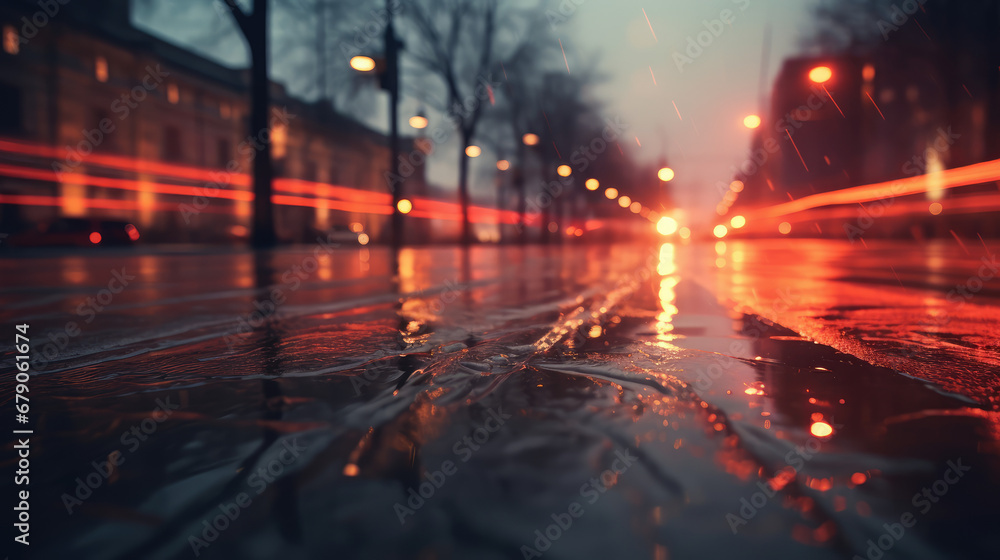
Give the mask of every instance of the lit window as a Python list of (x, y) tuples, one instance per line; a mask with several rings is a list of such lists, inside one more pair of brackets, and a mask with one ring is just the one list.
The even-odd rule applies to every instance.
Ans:
[(286, 155), (287, 141), (287, 126), (278, 122), (273, 128), (270, 134), (270, 138), (272, 145), (272, 157), (277, 158), (282, 158)]
[(100, 82), (107, 82), (108, 78), (108, 63), (105, 57), (101, 56), (98, 56), (95, 61), (95, 73), (96, 79)]
[(3, 26), (3, 39), (4, 51), (9, 54), (18, 54), (20, 45), (20, 37), (14, 26), (8, 25)]
[(172, 104), (177, 104), (179, 101), (179, 90), (176, 84), (170, 83), (167, 87), (167, 95), (168, 101)]

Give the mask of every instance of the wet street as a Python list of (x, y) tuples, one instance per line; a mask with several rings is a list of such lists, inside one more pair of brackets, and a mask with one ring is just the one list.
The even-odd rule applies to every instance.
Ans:
[[(31, 558), (316, 558), (439, 559), (592, 558), (660, 560), (698, 558), (985, 558), (1000, 548), (995, 504), (1000, 497), (1000, 296), (995, 243), (972, 239), (901, 243), (789, 239), (691, 244), (403, 249), (394, 260), (386, 248), (299, 247), (270, 253), (178, 248), (77, 252), (39, 251), (0, 261), (3, 324), (29, 323), (32, 355)], [(13, 410), (12, 377), (3, 380), (4, 411)], [(4, 347), (4, 369), (13, 370), (13, 352)]]

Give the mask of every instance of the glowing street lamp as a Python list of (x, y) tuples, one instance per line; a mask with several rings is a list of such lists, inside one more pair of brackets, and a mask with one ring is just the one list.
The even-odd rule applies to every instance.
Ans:
[(613, 200), (617, 198), (618, 196), (618, 191), (615, 187), (610, 187), (605, 190), (605, 195), (609, 200)]
[(497, 161), (497, 169), (501, 171), (505, 171), (509, 169), (510, 165), (509, 161), (504, 159)]
[(564, 164), (557, 167), (557, 174), (562, 177), (568, 177), (572, 172), (572, 168), (569, 166)]
[(759, 127), (761, 123), (761, 119), (757, 114), (752, 114), (746, 116), (743, 121), (744, 126), (749, 129), (755, 129)]
[(540, 140), (537, 134), (531, 133), (527, 133), (523, 135), (522, 140), (524, 144), (529, 146), (533, 146), (538, 144)]
[(631, 205), (631, 201), (630, 197), (626, 196), (621, 196), (618, 201), (619, 205), (623, 208), (627, 208)]
[(735, 215), (730, 221), (730, 225), (735, 229), (740, 229), (746, 225), (746, 220), (744, 216), (740, 215)]
[(423, 129), (427, 127), (429, 123), (427, 117), (421, 114), (413, 115), (409, 120), (409, 124), (412, 128), (417, 129)]
[(407, 214), (411, 211), (413, 207), (412, 202), (408, 199), (403, 198), (397, 204), (397, 208), (399, 212), (403, 214)]
[(713, 231), (714, 236), (720, 239), (726, 237), (728, 230), (725, 225), (720, 224), (716, 225)]
[(361, 72), (369, 72), (374, 70), (376, 66), (374, 59), (368, 56), (360, 55), (350, 58), (350, 66), (354, 69)]
[(661, 217), (656, 225), (657, 232), (663, 235), (669, 235), (675, 233), (678, 228), (678, 224), (676, 220), (670, 217)]
[(811, 81), (818, 84), (822, 84), (828, 81), (832, 78), (832, 70), (826, 66), (818, 66), (810, 69), (808, 76)]
[(675, 177), (675, 173), (670, 167), (664, 167), (659, 170), (657, 174), (660, 181), (667, 182), (671, 181)]
[(481, 155), (481, 148), (475, 145), (470, 145), (466, 147), (465, 152), (466, 155), (471, 158), (475, 158)]
[(598, 189), (600, 185), (599, 180), (592, 178), (586, 180), (585, 184), (586, 190), (594, 191)]

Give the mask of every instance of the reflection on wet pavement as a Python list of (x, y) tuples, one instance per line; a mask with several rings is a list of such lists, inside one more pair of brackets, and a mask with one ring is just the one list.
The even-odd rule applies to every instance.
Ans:
[[(997, 548), (998, 448), (996, 283), (989, 279), (964, 305), (949, 304), (949, 289), (979, 272), (980, 258), (938, 247), (854, 246), (797, 240), (708, 246), (413, 249), (398, 254), (398, 276), (384, 249), (252, 253), (56, 256), (32, 262), (32, 275), (4, 286), (0, 294), (6, 319), (31, 322), (40, 359), (31, 385), (37, 408), (38, 518), (46, 520), (34, 549), (36, 557), (198, 558), (583, 558), (866, 557), (945, 558), (977, 558)], [(903, 249), (924, 253), (926, 268), (892, 266)], [(101, 294), (116, 273), (129, 283), (116, 293)]]

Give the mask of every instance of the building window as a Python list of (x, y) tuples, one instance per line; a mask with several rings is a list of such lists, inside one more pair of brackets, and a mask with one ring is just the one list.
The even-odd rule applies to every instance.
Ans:
[(174, 126), (166, 126), (164, 129), (162, 149), (163, 151), (163, 158), (168, 161), (180, 161), (182, 158), (182, 150), (180, 130)]
[(279, 123), (272, 128), (270, 134), (270, 138), (272, 145), (272, 156), (277, 159), (285, 157), (287, 149), (288, 131), (286, 125)]
[(108, 63), (105, 57), (101, 56), (97, 56), (95, 62), (95, 73), (96, 79), (100, 82), (107, 82), (109, 76)]
[(5, 25), (3, 28), (3, 47), (5, 52), (12, 55), (15, 55), (19, 53), (20, 41), (20, 37), (15, 27), (11, 25)]
[(225, 139), (219, 139), (217, 143), (217, 165), (222, 168), (227, 168), (227, 167), (232, 159), (231, 147), (229, 141)]
[(167, 97), (168, 101), (172, 104), (177, 104), (179, 101), (179, 90), (177, 85), (173, 83), (169, 83), (167, 87)]

